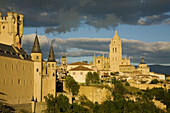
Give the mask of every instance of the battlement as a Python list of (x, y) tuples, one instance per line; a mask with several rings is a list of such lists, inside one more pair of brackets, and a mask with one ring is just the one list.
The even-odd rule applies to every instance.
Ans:
[(2, 16), (2, 14), (0, 11), (0, 43), (6, 44), (7, 45), (11, 45), (13, 44), (14, 46), (20, 48), (18, 49), (22, 48), (22, 44), (23, 28), (23, 21), (24, 15), (13, 12), (9, 12), (8, 11), (7, 16)]
[(13, 18), (11, 19), (17, 19), (21, 21), (23, 21), (24, 15), (13, 12), (9, 12), (8, 11), (7, 16), (3, 16), (2, 18), (2, 12), (0, 12), (0, 21), (7, 21), (12, 18), (11, 17)]

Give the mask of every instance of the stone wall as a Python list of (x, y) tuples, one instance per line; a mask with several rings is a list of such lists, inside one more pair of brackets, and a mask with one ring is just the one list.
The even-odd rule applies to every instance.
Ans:
[(112, 94), (108, 89), (104, 88), (99, 88), (92, 86), (80, 86), (79, 93), (79, 95), (85, 95), (88, 99), (94, 103), (94, 102), (98, 102), (99, 104), (106, 100), (108, 99), (106, 98), (113, 98), (112, 95)]
[(25, 110), (29, 112), (27, 113), (32, 113), (32, 108), (30, 107), (32, 107), (31, 103), (27, 103), (29, 104), (20, 104), (10, 105), (11, 107), (15, 109), (15, 113), (20, 113), (21, 110)]
[(6, 100), (5, 102), (11, 104), (21, 104), (30, 103), (33, 96), (34, 86), (34, 72), (33, 74), (34, 69), (34, 65), (32, 61), (23, 60), (15, 58), (6, 57), (0, 56), (0, 92), (3, 93), (4, 93), (4, 95), (0, 95), (0, 98)]
[[(151, 89), (155, 87), (159, 88), (157, 87), (163, 87), (164, 89), (164, 84), (140, 84), (130, 83), (130, 86), (138, 87), (137, 88), (146, 90), (147, 88)], [(169, 89), (170, 89), (170, 84), (166, 84), (166, 88)]]

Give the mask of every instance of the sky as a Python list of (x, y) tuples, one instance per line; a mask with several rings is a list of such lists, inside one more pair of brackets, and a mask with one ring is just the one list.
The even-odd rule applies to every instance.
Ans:
[(30, 54), (36, 30), (37, 29), (44, 57), (44, 60), (48, 58), (50, 44), (53, 42), (54, 49), (57, 59), (61, 59), (63, 52), (65, 52), (69, 62), (82, 61), (93, 61), (93, 56), (95, 52), (98, 55), (105, 53), (105, 56), (108, 56), (109, 46), (111, 39), (114, 35), (114, 30), (116, 29), (120, 38), (122, 39), (123, 51), (123, 56), (131, 57), (131, 62), (135, 64), (140, 63), (141, 56), (145, 56), (145, 61), (149, 64), (159, 64), (170, 65), (170, 0), (49, 0), (0, 0), (0, 12), (2, 12), (4, 16), (8, 12), (17, 12), (24, 15), (24, 26), (23, 47), (29, 55)]

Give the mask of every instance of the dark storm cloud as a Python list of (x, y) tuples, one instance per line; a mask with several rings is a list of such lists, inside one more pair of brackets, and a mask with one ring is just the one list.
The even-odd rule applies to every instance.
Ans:
[[(63, 52), (65, 52), (67, 57), (76, 57), (89, 56), (93, 56), (95, 52), (98, 55), (102, 55), (103, 53), (107, 56), (109, 56), (109, 46), (111, 39), (109, 38), (79, 38), (59, 39), (47, 39), (46, 36), (39, 36), (39, 38), (43, 54), (45, 60), (46, 58), (47, 60), (48, 56), (51, 42), (53, 42), (54, 51), (55, 51), (56, 58), (61, 58)], [(169, 64), (170, 62), (170, 42), (160, 42), (148, 43), (140, 41), (135, 40), (121, 39), (123, 48), (122, 47), (123, 55), (125, 55), (131, 57), (131, 61), (134, 63), (139, 63), (140, 61), (141, 56), (144, 56), (146, 60), (147, 63)], [(33, 44), (33, 42), (35, 35), (33, 34), (31, 35), (24, 35), (23, 42), (23, 48), (29, 53), (31, 52), (31, 48)]]
[[(45, 33), (63, 33), (72, 31), (77, 30), (78, 27), (85, 25), (94, 26), (97, 30), (103, 28), (108, 29), (112, 29), (119, 24), (131, 24), (135, 25), (137, 24), (142, 25), (163, 24), (168, 24), (170, 20), (168, 15), (165, 13), (170, 12), (170, 0), (0, 0), (0, 7), (1, 7), (0, 11), (5, 13), (8, 11), (13, 11), (25, 14), (25, 26), (32, 26), (36, 27), (41, 26), (48, 26)], [(159, 19), (153, 16), (160, 16)]]

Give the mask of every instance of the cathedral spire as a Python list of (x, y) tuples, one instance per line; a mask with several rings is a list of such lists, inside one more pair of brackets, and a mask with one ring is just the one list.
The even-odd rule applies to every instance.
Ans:
[(47, 63), (48, 62), (56, 62), (55, 59), (55, 57), (52, 44), (51, 42), (51, 47), (48, 59)]
[(32, 50), (31, 54), (32, 53), (41, 53), (41, 50), (38, 38), (37, 34), (37, 30), (36, 33), (36, 34), (33, 47)]
[(141, 64), (145, 64), (144, 59), (144, 57), (142, 56), (140, 65)]
[(115, 30), (115, 36), (114, 34), (113, 39), (119, 39), (119, 37), (117, 33), (117, 30)]
[(63, 54), (62, 58), (66, 58), (64, 51)]
[(115, 30), (115, 36), (119, 36), (117, 34), (117, 30)]

